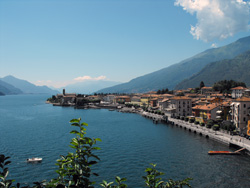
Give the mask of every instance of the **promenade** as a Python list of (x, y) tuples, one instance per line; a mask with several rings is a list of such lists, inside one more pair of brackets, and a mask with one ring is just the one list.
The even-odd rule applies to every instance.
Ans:
[(250, 149), (250, 140), (247, 139), (243, 137), (241, 137), (237, 135), (233, 135), (233, 136), (226, 133), (224, 133), (221, 131), (215, 131), (211, 129), (198, 125), (181, 120), (168, 117), (168, 122), (181, 127), (197, 134), (210, 138), (214, 140), (222, 143), (228, 145), (235, 145), (239, 147), (246, 148), (248, 151), (249, 153)]
[[(168, 116), (167, 121), (168, 123), (182, 128), (190, 131), (196, 134), (200, 134), (200, 135), (214, 140), (227, 145), (234, 145), (239, 147), (244, 148), (250, 152), (250, 140), (247, 139), (243, 137), (241, 137), (237, 135), (230, 135), (227, 133), (222, 132), (224, 131), (215, 131), (212, 129), (211, 129), (197, 125), (193, 123), (190, 123), (186, 121), (178, 119), (175, 119)], [(141, 112), (143, 113), (139, 113), (143, 116), (151, 119), (154, 121), (163, 121), (165, 120), (163, 116), (161, 115), (151, 113), (147, 112)]]

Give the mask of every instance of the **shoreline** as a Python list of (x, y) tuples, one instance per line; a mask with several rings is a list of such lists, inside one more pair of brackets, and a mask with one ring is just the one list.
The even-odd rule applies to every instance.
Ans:
[(200, 136), (204, 136), (205, 138), (209, 138), (215, 141), (226, 145), (230, 147), (231, 146), (241, 148), (245, 148), (247, 154), (250, 155), (250, 140), (247, 139), (243, 137), (241, 137), (237, 135), (230, 135), (221, 131), (215, 131), (211, 129), (204, 127), (202, 127), (193, 123), (185, 122), (187, 121), (172, 118), (168, 116), (165, 119), (163, 115), (160, 115), (154, 114), (147, 112), (143, 112), (139, 114), (145, 117), (152, 119), (154, 123), (162, 122), (168, 124), (166, 125), (171, 125), (179, 127), (194, 133), (195, 134), (199, 134)]
[(249, 156), (250, 154), (250, 140), (247, 139), (243, 137), (241, 137), (237, 135), (230, 135), (221, 131), (217, 131), (191, 123), (188, 122), (183, 120), (177, 119), (172, 118), (168, 116), (150, 113), (142, 110), (133, 109), (128, 107), (118, 108), (119, 105), (91, 105), (79, 107), (68, 105), (60, 105), (57, 103), (45, 102), (48, 104), (52, 104), (53, 106), (72, 107), (73, 107), (77, 109), (102, 109), (115, 110), (119, 112), (126, 113), (135, 113), (140, 115), (146, 118), (149, 118), (153, 120), (153, 123), (157, 124), (158, 122), (162, 122), (168, 124), (166, 125), (171, 125), (179, 127), (194, 133), (194, 134), (198, 134), (207, 138), (210, 138), (215, 141), (219, 142), (228, 146), (235, 146), (239, 148), (246, 148), (246, 152)]

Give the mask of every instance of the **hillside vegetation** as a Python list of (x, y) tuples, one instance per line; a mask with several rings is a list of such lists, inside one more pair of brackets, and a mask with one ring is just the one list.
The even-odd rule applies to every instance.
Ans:
[(233, 80), (246, 83), (247, 86), (250, 86), (250, 51), (248, 51), (232, 59), (224, 60), (211, 63), (204, 67), (201, 71), (177, 85), (175, 89), (181, 89), (195, 87), (203, 80), (206, 86), (211, 86), (216, 82), (220, 80)]
[(208, 64), (212, 62), (219, 61), (225, 59), (231, 59), (240, 54), (249, 50), (250, 50), (250, 37), (245, 37), (235, 42), (230, 44), (223, 47), (211, 49), (205, 51), (181, 62), (155, 72), (136, 78), (127, 83), (119, 84), (119, 85), (107, 88), (97, 91), (99, 93), (126, 93), (145, 92), (153, 90), (157, 91), (158, 89), (162, 88), (166, 88), (173, 89), (179, 83), (188, 78), (194, 74), (200, 71)]

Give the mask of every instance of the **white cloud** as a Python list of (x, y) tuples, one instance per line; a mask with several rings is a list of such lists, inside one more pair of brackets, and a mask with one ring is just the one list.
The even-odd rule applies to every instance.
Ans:
[(73, 80), (78, 81), (94, 80), (105, 80), (106, 78), (106, 76), (101, 76), (93, 78), (89, 76), (81, 76), (83, 77), (78, 77)]
[(191, 25), (190, 33), (194, 36), (194, 38), (198, 40), (200, 39), (207, 42), (211, 41), (215, 39), (219, 39), (221, 40), (233, 35), (238, 32), (242, 31), (246, 31), (250, 29), (249, 21), (250, 19), (250, 3), (242, 0), (176, 0), (175, 3), (176, 6), (182, 6), (184, 10), (191, 14), (196, 14), (197, 24), (194, 26)]
[(210, 46), (213, 48), (217, 48), (217, 44), (215, 43), (214, 43)]

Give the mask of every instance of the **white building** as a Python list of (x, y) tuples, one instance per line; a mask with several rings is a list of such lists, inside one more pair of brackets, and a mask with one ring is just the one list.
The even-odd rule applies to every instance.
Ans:
[(184, 96), (176, 96), (172, 98), (171, 97), (171, 102), (170, 106), (169, 111), (171, 111), (171, 116), (191, 116), (192, 114), (192, 102), (191, 98)]
[(235, 126), (240, 129), (240, 130), (245, 132), (247, 128), (247, 124), (249, 119), (250, 121), (250, 98), (248, 97), (237, 98), (234, 102), (233, 101), (231, 105), (232, 121), (233, 121)]
[(234, 99), (239, 98), (243, 96), (245, 90), (247, 90), (247, 88), (240, 86), (238, 87), (236, 87), (231, 89), (232, 91), (232, 98)]

